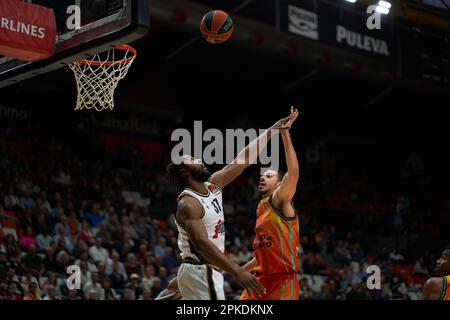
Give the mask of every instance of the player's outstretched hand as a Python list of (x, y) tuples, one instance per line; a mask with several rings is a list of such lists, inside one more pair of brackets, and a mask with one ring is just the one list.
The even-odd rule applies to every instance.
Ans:
[(266, 290), (263, 285), (259, 282), (253, 274), (246, 272), (241, 269), (241, 271), (235, 276), (235, 280), (251, 294), (256, 295), (254, 296), (260, 297), (266, 294)]
[(293, 124), (298, 117), (299, 111), (298, 113), (298, 109), (294, 108), (294, 106), (291, 106), (289, 119), (285, 124), (285, 126), (281, 129), (286, 129), (290, 130)]
[(291, 106), (291, 108), (290, 115), (277, 121), (271, 128), (272, 129), (285, 130), (289, 130), (291, 127), (294, 121), (297, 119), (298, 115), (298, 110)]
[(291, 117), (292, 116), (288, 116), (288, 117), (283, 118), (277, 121), (270, 129), (275, 130), (273, 129), (278, 129), (278, 130), (282, 129), (286, 129), (286, 125), (289, 121)]

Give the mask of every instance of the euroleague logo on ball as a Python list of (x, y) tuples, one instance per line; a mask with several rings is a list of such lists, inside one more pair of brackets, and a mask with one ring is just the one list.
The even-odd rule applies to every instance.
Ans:
[(207, 13), (202, 19), (200, 23), (200, 31), (203, 37), (209, 42), (214, 44), (226, 42), (230, 38), (234, 30), (232, 18), (226, 12), (219, 10), (214, 10)]

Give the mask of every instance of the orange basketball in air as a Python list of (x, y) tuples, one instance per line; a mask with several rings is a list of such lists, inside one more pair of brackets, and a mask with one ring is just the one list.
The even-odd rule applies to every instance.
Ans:
[(231, 36), (233, 32), (233, 22), (230, 16), (225, 12), (218, 10), (214, 10), (207, 13), (202, 19), (200, 23), (200, 30), (202, 35), (208, 42), (216, 44), (217, 43), (222, 43), (228, 40)]

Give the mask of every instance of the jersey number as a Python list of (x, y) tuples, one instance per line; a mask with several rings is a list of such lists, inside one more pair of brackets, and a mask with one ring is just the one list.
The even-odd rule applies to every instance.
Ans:
[(217, 214), (218, 213), (222, 210), (222, 209), (217, 199), (216, 198), (211, 202), (214, 207), (214, 208)]

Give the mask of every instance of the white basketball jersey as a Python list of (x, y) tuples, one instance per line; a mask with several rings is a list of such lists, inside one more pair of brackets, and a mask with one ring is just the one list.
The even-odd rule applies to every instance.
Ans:
[[(197, 199), (203, 208), (203, 213), (202, 220), (205, 226), (208, 235), (208, 239), (214, 243), (219, 249), (223, 253), (225, 249), (225, 238), (224, 217), (222, 201), (222, 190), (217, 186), (206, 181), (205, 184), (209, 194), (204, 195), (187, 188), (182, 191), (178, 197), (177, 201), (183, 196), (187, 195)], [(175, 221), (179, 233), (178, 236), (178, 245), (182, 259), (191, 258), (203, 263), (210, 263), (197, 253), (186, 232), (183, 226), (176, 221)]]

